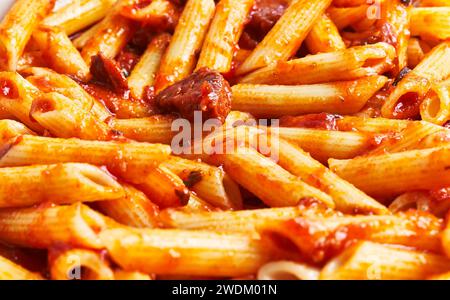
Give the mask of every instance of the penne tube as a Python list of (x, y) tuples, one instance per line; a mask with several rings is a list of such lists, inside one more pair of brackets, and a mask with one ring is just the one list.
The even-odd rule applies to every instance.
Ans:
[(298, 206), (278, 208), (269, 208), (249, 210), (227, 211), (204, 211), (195, 213), (182, 211), (178, 208), (174, 209), (166, 209), (161, 212), (160, 218), (165, 227), (192, 230), (206, 230), (230, 232), (247, 232), (254, 231), (258, 228), (267, 223), (292, 219), (300, 216), (307, 215), (315, 216), (320, 215), (336, 214), (331, 210), (316, 204), (320, 202), (314, 201), (310, 204), (303, 200)]
[(426, 53), (430, 50), (428, 46), (420, 40), (417, 38), (412, 37), (408, 42), (407, 53), (408, 63), (408, 67), (411, 69), (415, 68), (423, 59), (424, 58)]
[(27, 270), (21, 266), (1, 256), (0, 257), (0, 280), (41, 280), (43, 279), (41, 275), (36, 273), (31, 272)]
[(163, 56), (155, 81), (155, 91), (158, 93), (174, 83), (183, 79), (189, 75), (195, 67), (196, 61), (196, 53), (200, 50), (209, 25), (214, 13), (215, 5), (213, 0), (188, 0), (185, 6), (168, 48)]
[(423, 101), (420, 107), (420, 113), (423, 120), (439, 125), (443, 125), (450, 120), (450, 78), (444, 81), (432, 86), (430, 90)]
[(26, 127), (26, 126), (19, 122), (12, 120), (7, 120), (9, 119), (5, 120), (0, 120), (0, 143), (3, 144), (5, 143), (12, 138), (17, 137), (17, 136), (26, 134), (31, 135), (35, 135), (35, 133)]
[[(273, 142), (279, 149), (278, 164), (291, 173), (297, 176), (310, 185), (330, 195), (335, 203), (336, 209), (345, 213), (353, 213), (357, 212), (362, 213), (385, 214), (388, 213), (388, 209), (384, 206), (332, 172), (319, 162), (315, 160), (307, 153), (300, 148), (282, 139), (277, 139)], [(262, 136), (262, 144), (266, 145), (269, 141), (264, 141), (266, 137)]]
[(100, 121), (96, 118), (88, 111), (80, 109), (80, 105), (76, 101), (72, 100), (61, 94), (51, 92), (37, 97), (33, 102), (30, 112), (30, 116), (51, 133), (53, 136), (63, 138), (77, 138), (89, 140), (111, 140), (118, 134), (105, 123)]
[(413, 8), (411, 11), (411, 18), (410, 27), (411, 35), (415, 36), (419, 36), (425, 39), (435, 39), (444, 40), (450, 38), (450, 7), (420, 7), (418, 8)]
[[(359, 6), (363, 4), (368, 3), (364, 0), (333, 0), (333, 5), (337, 7), (352, 7)], [(386, 0), (381, 0), (377, 3), (382, 3)]]
[[(443, 225), (441, 220), (431, 215), (421, 212), (411, 212), (405, 214), (378, 216), (332, 216), (328, 217), (312, 216), (300, 216), (294, 219), (268, 222), (262, 224), (258, 229), (261, 235), (272, 240), (285, 240), (296, 246), (301, 254), (306, 260), (316, 263), (320, 263), (328, 260), (345, 249), (349, 245), (358, 240), (364, 240), (389, 244), (396, 244), (439, 253), (441, 250), (440, 235)], [(285, 245), (278, 243), (282, 249)]]
[(341, 254), (329, 262), (325, 266), (322, 270), (320, 275), (320, 279), (338, 280), (347, 279), (360, 280), (364, 279), (389, 280), (408, 279), (413, 280), (424, 279), (430, 276), (439, 274), (450, 270), (450, 260), (440, 255), (423, 252), (415, 250), (407, 249), (391, 245), (385, 245), (368, 242), (360, 242), (355, 245), (347, 249)]
[(117, 199), (106, 201), (100, 201), (96, 203), (96, 205), (102, 213), (121, 224), (128, 226), (142, 228), (152, 228), (159, 227), (159, 208), (146, 197), (145, 194), (128, 184), (121, 184), (125, 193), (123, 197)]
[(442, 188), (450, 185), (450, 173), (446, 167), (448, 163), (450, 149), (443, 147), (438, 147), (422, 150), (414, 150), (390, 154), (384, 154), (373, 156), (360, 157), (348, 160), (343, 160), (329, 159), (329, 168), (339, 176), (353, 184), (360, 189), (370, 195), (376, 197), (391, 197), (413, 190)]
[(277, 131), (280, 137), (291, 142), (310, 154), (315, 159), (325, 164), (329, 158), (346, 159), (352, 158), (365, 153), (374, 148), (377, 144), (376, 136), (365, 133), (353, 132), (331, 131), (325, 130), (298, 128), (277, 128)]
[(442, 246), (443, 250), (446, 255), (446, 256), (450, 258), (450, 227), (449, 218), (448, 220), (449, 213), (447, 213), (446, 224), (446, 226), (443, 232), (442, 233)]
[(237, 233), (221, 233), (205, 231), (195, 231), (121, 228), (108, 230), (101, 232), (101, 238), (113, 260), (121, 267), (126, 270), (133, 270), (145, 273), (154, 273), (164, 275), (193, 275), (217, 277), (232, 277), (253, 274), (274, 255), (264, 242), (251, 234)]
[(17, 73), (9, 72), (0, 72), (0, 106), (2, 110), (13, 116), (28, 127), (33, 130), (39, 133), (43, 132), (42, 126), (30, 118), (30, 111), (33, 100), (40, 95), (40, 91), (34, 86)]
[(445, 66), (450, 57), (450, 42), (443, 42), (431, 50), (419, 64), (399, 82), (382, 107), (381, 111), (383, 116), (389, 118), (404, 118), (413, 117), (419, 113), (419, 106), (424, 97), (431, 87), (431, 83), (437, 83), (449, 76), (450, 70)]
[(217, 208), (215, 208), (200, 198), (194, 193), (190, 193), (190, 195), (188, 203), (184, 206), (173, 208), (178, 211), (191, 214), (194, 213), (207, 212), (215, 210), (217, 210)]
[(48, 69), (40, 68), (32, 68), (25, 71), (31, 74), (26, 80), (30, 82), (40, 90), (45, 93), (55, 92), (63, 95), (77, 103), (86, 111), (91, 112), (91, 114), (101, 121), (104, 121), (111, 118), (111, 113), (107, 110), (103, 104), (98, 101), (84, 90), (79, 84), (68, 76), (57, 73)]
[[(147, 195), (154, 203), (163, 208), (184, 206), (188, 203), (190, 196), (189, 191), (182, 180), (174, 173), (163, 165), (159, 165), (159, 166), (148, 171), (141, 177), (133, 176), (129, 179), (136, 187)], [(124, 175), (127, 177), (130, 175)]]
[(319, 278), (320, 272), (317, 268), (309, 266), (305, 264), (291, 261), (275, 261), (264, 265), (258, 270), (257, 277), (258, 280), (316, 280)]
[(77, 36), (72, 40), (74, 46), (78, 49), (83, 49), (90, 39), (98, 32), (99, 28), (103, 26), (102, 22), (99, 22), (83, 32)]
[(121, 0), (116, 3), (114, 7), (110, 9), (105, 18), (101, 21), (99, 26), (91, 38), (86, 43), (82, 49), (81, 54), (84, 60), (88, 66), (91, 66), (92, 58), (100, 53), (106, 57), (112, 59), (116, 57), (132, 37), (135, 31), (135, 27), (132, 21), (120, 15), (119, 12), (123, 4), (127, 2), (126, 0)]
[(446, 272), (448, 273), (445, 273), (433, 276), (427, 279), (430, 280), (450, 280), (450, 272)]
[[(65, 163), (67, 164), (49, 165), (39, 165), (20, 167), (0, 168), (0, 179), (2, 183), (0, 186), (0, 207), (24, 207), (47, 202), (62, 204), (69, 204), (77, 202), (86, 202), (102, 200), (115, 199), (122, 197), (124, 193), (123, 189), (119, 183), (114, 180), (112, 176), (97, 167), (86, 164)], [(16, 184), (20, 181), (20, 185)]]
[(308, 33), (316, 21), (325, 11), (330, 4), (332, 0), (298, 0), (292, 2), (278, 21), (261, 42), (257, 46), (250, 55), (237, 70), (237, 75), (242, 75), (259, 68), (264, 67), (274, 62), (285, 61), (292, 57), (299, 48)]
[[(172, 157), (160, 165), (170, 170), (183, 180), (187, 187), (193, 191), (201, 198), (214, 206), (224, 209), (242, 209), (242, 199), (239, 190), (233, 180), (225, 178), (228, 176), (222, 169), (200, 162), (174, 157)], [(231, 188), (231, 191), (237, 190), (235, 193), (229, 194)]]
[(117, 280), (151, 280), (154, 279), (150, 276), (146, 274), (140, 272), (136, 272), (120, 270), (115, 270), (114, 273), (114, 279)]
[(104, 256), (100, 253), (92, 250), (84, 249), (69, 249), (56, 254), (50, 253), (50, 275), (52, 280), (113, 280), (115, 276)]
[[(299, 59), (295, 59), (285, 62), (279, 62), (260, 69), (242, 78), (239, 83), (268, 84), (278, 84), (291, 85), (321, 83), (326, 83), (337, 80), (352, 80), (371, 75), (381, 74), (391, 69), (393, 65), (393, 61), (395, 57), (395, 51), (393, 47), (385, 43), (378, 43), (376, 44), (356, 47), (338, 51), (307, 56)], [(338, 79), (335, 74), (339, 74)]]
[(57, 28), (42, 27), (42, 26), (33, 32), (33, 39), (42, 51), (48, 65), (57, 72), (75, 77), (81, 79), (87, 79), (89, 75), (89, 69), (78, 51), (74, 46), (72, 42), (69, 38), (66, 33)]
[(150, 169), (156, 166), (169, 157), (170, 151), (170, 147), (166, 145), (120, 141), (118, 142), (89, 141), (76, 139), (66, 139), (42, 137), (27, 135), (22, 135), (2, 145), (0, 161), (0, 167), (24, 166), (34, 164), (47, 164), (71, 162), (87, 163), (99, 166), (106, 166), (111, 171), (120, 175), (127, 176), (127, 180), (135, 178), (138, 179)]
[(436, 6), (450, 6), (450, 1), (448, 0), (421, 0), (420, 2), (420, 6), (428, 7), (431, 6), (431, 7)]
[(117, 0), (77, 0), (57, 10), (45, 18), (42, 22), (43, 25), (54, 27), (55, 26), (61, 27), (67, 35), (71, 35), (99, 21), (106, 16), (109, 9), (114, 5)]
[(324, 84), (293, 86), (241, 84), (232, 87), (232, 109), (244, 111), (248, 112), (258, 118), (278, 117), (286, 115), (294, 115), (325, 112), (341, 114), (350, 114), (358, 112), (376, 92), (384, 86), (388, 79), (383, 76), (369, 76), (353, 81), (346, 81)]
[(162, 33), (153, 38), (149, 45), (137, 64), (133, 69), (128, 79), (128, 85), (133, 96), (138, 99), (142, 98), (144, 94), (145, 87), (152, 87), (155, 82), (155, 77), (160, 65), (162, 57), (170, 41), (171, 35), (164, 33)]
[(166, 144), (171, 144), (173, 138), (177, 132), (172, 130), (172, 125), (173, 121), (177, 120), (177, 117), (172, 115), (156, 115), (144, 118), (122, 119), (115, 119), (111, 120), (111, 127), (120, 132), (126, 137), (141, 142), (159, 143)]
[(148, 26), (158, 27), (158, 29), (172, 29), (177, 24), (179, 17), (179, 8), (175, 4), (168, 0), (152, 0), (149, 4), (149, 1), (145, 0), (139, 0), (135, 1), (130, 1), (131, 3), (127, 5), (121, 10), (121, 14), (126, 17), (131, 19), (142, 23)]
[(213, 158), (222, 166), (229, 176), (239, 184), (257, 196), (266, 204), (271, 207), (282, 207), (298, 205), (302, 198), (315, 198), (321, 201), (328, 206), (334, 208), (334, 203), (331, 197), (319, 190), (305, 183), (297, 177), (282, 168), (270, 159), (263, 156), (253, 149), (239, 147), (235, 152), (217, 155)]
[(340, 7), (330, 6), (327, 11), (330, 18), (339, 30), (341, 30), (353, 24), (355, 24), (367, 18), (367, 14), (370, 10), (368, 6), (365, 1), (362, 5), (349, 7)]
[(81, 109), (77, 102), (57, 93), (48, 93), (36, 98), (33, 102), (30, 112), (30, 116), (51, 133), (53, 136), (63, 138), (78, 138), (86, 140), (111, 140), (117, 134), (107, 124), (100, 121), (90, 113)]
[(428, 212), (436, 216), (440, 217), (444, 217), (446, 212), (450, 209), (450, 201), (444, 197), (438, 196), (447, 192), (447, 188), (443, 188), (445, 189), (434, 190), (430, 192), (428, 191), (418, 191), (405, 193), (397, 197), (389, 206), (389, 210), (393, 213), (408, 211), (410, 209), (416, 209), (420, 211)]
[(98, 236), (99, 231), (106, 228), (107, 225), (104, 217), (81, 203), (77, 203), (69, 206), (57, 206), (7, 209), (0, 210), (0, 240), (17, 246), (36, 248), (47, 248), (62, 245), (85, 248), (96, 249), (100, 249), (104, 246)]
[(0, 24), (0, 70), (15, 71), (19, 60), (33, 32), (46, 14), (53, 8), (54, 2), (53, 0), (17, 0), (14, 4)]
[(231, 69), (234, 52), (243, 31), (246, 20), (255, 0), (221, 0), (216, 7), (216, 11), (203, 45), (197, 65), (197, 70), (204, 67), (223, 73), (228, 73)]
[(330, 18), (325, 14), (318, 18), (316, 22), (310, 31), (305, 40), (306, 45), (312, 55), (313, 54), (331, 52), (341, 50), (346, 48), (345, 44), (336, 26)]

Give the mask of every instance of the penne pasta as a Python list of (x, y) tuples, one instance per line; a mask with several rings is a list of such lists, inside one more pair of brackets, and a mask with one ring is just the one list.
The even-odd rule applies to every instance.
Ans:
[(355, 280), (368, 279), (386, 280), (405, 279), (421, 279), (448, 271), (450, 268), (450, 260), (442, 256), (419, 251), (401, 248), (389, 245), (384, 245), (368, 242), (360, 242), (349, 248), (337, 257), (329, 262), (322, 270), (320, 276), (321, 279), (351, 279)]
[(347, 81), (325, 84), (295, 86), (239, 84), (232, 87), (233, 96), (232, 109), (246, 111), (259, 118), (276, 117), (287, 115), (293, 115), (324, 112), (343, 114), (351, 114), (359, 111), (373, 95), (385, 85), (387, 78), (383, 76), (369, 76), (353, 81)]
[(237, 75), (242, 75), (250, 72), (256, 69), (267, 66), (271, 63), (279, 61), (285, 61), (292, 57), (299, 48), (308, 33), (313, 26), (315, 21), (323, 14), (325, 10), (330, 4), (332, 0), (298, 0), (292, 2), (280, 19), (244, 62), (237, 70)]
[(215, 5), (213, 0), (188, 0), (179, 21), (167, 50), (164, 55), (155, 79), (155, 91), (159, 92), (176, 82), (183, 79), (189, 75), (195, 67), (195, 58), (196, 52), (200, 50), (209, 25), (214, 13)]
[(430, 90), (423, 101), (420, 107), (420, 113), (423, 120), (434, 123), (434, 124), (443, 125), (450, 120), (450, 78), (444, 81), (437, 84), (433, 84)]
[(353, 184), (368, 194), (375, 197), (386, 197), (395, 196), (405, 192), (415, 190), (441, 188), (450, 185), (447, 181), (449, 171), (446, 169), (449, 149), (445, 147), (437, 147), (423, 150), (414, 150), (390, 154), (383, 154), (375, 156), (360, 157), (349, 160), (340, 160), (330, 159), (329, 162), (330, 169), (339, 176)]
[(275, 261), (264, 265), (258, 270), (257, 279), (260, 280), (317, 280), (319, 277), (320, 271), (316, 268), (301, 263), (289, 261)]
[(45, 248), (61, 245), (94, 249), (100, 249), (104, 246), (98, 236), (99, 231), (106, 228), (107, 223), (104, 217), (90, 208), (79, 203), (68, 206), (59, 206), (4, 209), (0, 210), (0, 240), (15, 245), (24, 247)]
[[(295, 59), (285, 62), (279, 62), (260, 69), (247, 75), (240, 80), (240, 83), (267, 84), (277, 84), (290, 85), (322, 83), (339, 80), (352, 80), (371, 75), (381, 74), (391, 69), (395, 54), (394, 48), (386, 43), (378, 43), (376, 44), (356, 47), (338, 51), (307, 56), (299, 59)], [(335, 77), (338, 72), (340, 77)]]
[[(100, 200), (116, 199), (122, 197), (124, 194), (123, 188), (110, 175), (98, 168), (90, 165), (84, 164), (66, 163), (68, 164), (48, 165), (41, 165), (22, 167), (0, 168), (0, 179), (2, 183), (0, 187), (0, 207), (24, 207), (47, 202), (51, 202), (61, 204), (68, 204), (78, 202), (86, 202)], [(16, 183), (21, 182), (19, 186)]]
[(348, 7), (340, 7), (330, 6), (327, 11), (327, 12), (331, 19), (339, 30), (341, 30), (353, 24), (355, 24), (367, 18), (367, 14), (370, 10), (370, 6), (364, 1), (363, 5)]
[(115, 276), (104, 256), (103, 256), (98, 252), (92, 250), (82, 249), (69, 249), (56, 254), (51, 253), (50, 258), (50, 273), (51, 279), (56, 280), (111, 280), (115, 278)]
[(316, 22), (310, 31), (305, 40), (306, 45), (312, 55), (313, 54), (322, 53), (338, 51), (346, 48), (345, 44), (336, 26), (330, 18), (325, 14), (318, 18)]
[(0, 24), (0, 70), (5, 71), (16, 71), (17, 66), (19, 59), (23, 52), (33, 32), (48, 12), (53, 8), (54, 2), (53, 0), (17, 0), (14, 4)]
[(415, 36), (419, 36), (425, 39), (437, 39), (444, 40), (450, 38), (450, 7), (421, 7), (419, 8), (415, 8), (411, 10), (411, 25), (410, 27), (411, 35)]
[(24, 134), (35, 135), (35, 133), (26, 127), (26, 126), (19, 122), (13, 120), (9, 120), (8, 119), (4, 120), (0, 120), (0, 143), (3, 144), (10, 140), (10, 139)]
[(124, 195), (117, 199), (106, 201), (100, 201), (96, 203), (96, 205), (102, 213), (121, 224), (128, 226), (142, 228), (152, 228), (159, 227), (159, 208), (146, 197), (145, 194), (133, 187), (127, 184), (122, 184)]
[(61, 27), (67, 35), (71, 35), (99, 21), (105, 17), (110, 8), (114, 5), (117, 0), (77, 0), (57, 10), (45, 18), (42, 23), (47, 26), (54, 26)]
[(121, 270), (117, 270), (115, 271), (114, 272), (114, 279), (117, 280), (151, 280), (154, 279), (150, 276), (146, 274), (139, 272), (134, 272)]
[(230, 72), (232, 66), (232, 62), (236, 46), (243, 31), (246, 19), (255, 0), (221, 0), (217, 5), (215, 14), (204, 42), (196, 68), (199, 69), (205, 67), (215, 70), (221, 73), (226, 73)]
[(253, 274), (274, 255), (263, 241), (249, 234), (239, 233), (222, 233), (203, 231), (166, 230), (148, 229), (130, 229), (124, 228), (107, 230), (101, 233), (101, 238), (112, 258), (117, 264), (126, 270), (135, 270), (145, 273), (153, 273), (165, 275), (197, 275), (217, 277), (229, 277)]
[(408, 67), (412, 69), (416, 67), (422, 60), (425, 56), (426, 53), (430, 50), (428, 46), (420, 40), (417, 38), (412, 37), (408, 42), (407, 53), (408, 63)]
[(146, 50), (133, 70), (128, 78), (128, 84), (131, 92), (134, 97), (138, 99), (142, 98), (143, 94), (146, 87), (153, 87), (155, 81), (155, 77), (158, 70), (160, 66), (162, 57), (170, 41), (171, 36), (168, 34), (160, 34), (153, 38)]

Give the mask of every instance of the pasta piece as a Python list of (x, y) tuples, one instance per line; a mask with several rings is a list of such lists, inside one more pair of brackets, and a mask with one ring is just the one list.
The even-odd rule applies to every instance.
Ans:
[(123, 119), (115, 119), (111, 121), (111, 126), (116, 130), (122, 132), (125, 137), (138, 141), (144, 142), (170, 144), (177, 132), (172, 130), (172, 124), (177, 118), (176, 116), (168, 115), (156, 115), (145, 118)]
[(73, 39), (73, 45), (78, 49), (83, 49), (91, 38), (96, 35), (99, 30), (103, 25), (102, 22), (99, 22), (82, 33)]
[(331, 52), (341, 50), (346, 48), (344, 41), (342, 39), (336, 26), (330, 18), (325, 14), (319, 17), (307, 36), (305, 42), (311, 54), (315, 54), (325, 52)]
[(11, 261), (1, 256), (0, 257), (0, 280), (39, 280), (43, 279), (41, 275), (36, 273), (31, 272), (18, 265)]
[(450, 75), (450, 71), (445, 64), (450, 58), (450, 42), (443, 42), (431, 50), (421, 62), (409, 73), (400, 81), (382, 107), (381, 111), (383, 116), (389, 118), (404, 118), (413, 117), (419, 113), (419, 106), (423, 98), (429, 90), (432, 83), (438, 83)]
[(349, 26), (349, 25), (357, 23), (367, 18), (367, 14), (370, 10), (368, 6), (365, 1), (362, 5), (349, 7), (339, 7), (331, 6), (327, 11), (327, 12), (331, 19), (339, 30), (343, 29)]
[(257, 279), (260, 280), (318, 280), (320, 273), (319, 269), (309, 266), (305, 264), (291, 261), (275, 261), (264, 265), (258, 270)]
[(0, 210), (0, 239), (8, 243), (24, 247), (41, 248), (47, 248), (60, 245), (66, 245), (77, 247), (96, 249), (101, 249), (103, 245), (98, 235), (99, 231), (106, 228), (107, 223), (104, 217), (81, 203), (77, 203), (70, 206), (59, 206), (5, 209)]
[(177, 210), (181, 212), (188, 213), (188, 214), (204, 212), (209, 212), (218, 209), (216, 209), (206, 202), (198, 197), (195, 193), (190, 193), (190, 195), (188, 203), (184, 206), (175, 208)]
[(35, 133), (33, 132), (24, 125), (22, 123), (12, 120), (0, 120), (0, 143), (2, 144), (6, 143), (10, 139), (23, 134), (35, 135)]
[[(327, 260), (339, 253), (352, 243), (359, 240), (366, 240), (376, 242), (403, 245), (439, 253), (441, 249), (440, 240), (440, 234), (442, 227), (442, 220), (422, 212), (409, 212), (405, 214), (400, 214), (393, 216), (333, 216), (329, 217), (311, 216), (300, 216), (294, 219), (269, 222), (264, 223), (258, 228), (261, 235), (274, 241), (285, 240), (296, 246), (303, 257), (312, 262), (319, 263)], [(286, 244), (278, 243), (282, 251)]]
[(429, 6), (450, 6), (450, 1), (448, 0), (421, 0), (420, 2), (420, 6), (428, 7)]
[(255, 0), (221, 0), (217, 5), (215, 14), (208, 32), (206, 36), (196, 69), (206, 67), (217, 71), (221, 73), (226, 73), (230, 72), (235, 49), (243, 31), (246, 19)]
[(447, 212), (447, 223), (445, 229), (442, 233), (442, 245), (444, 253), (450, 258), (450, 223), (448, 218), (449, 214)]
[[(171, 159), (164, 162), (160, 165), (167, 168), (181, 178), (187, 186), (189, 188), (193, 190), (200, 198), (217, 207), (224, 209), (242, 209), (242, 199), (238, 188), (234, 182), (230, 179), (227, 181), (225, 177), (228, 175), (219, 168), (204, 163), (173, 157)], [(235, 198), (231, 198), (226, 188), (237, 189), (237, 192), (232, 194)]]
[(308, 33), (313, 26), (315, 21), (324, 13), (326, 8), (330, 5), (331, 0), (298, 0), (291, 3), (280, 19), (265, 37), (257, 46), (250, 55), (237, 70), (237, 75), (242, 75), (259, 68), (264, 67), (274, 62), (281, 61), (285, 61), (292, 57), (299, 48)]
[(159, 208), (146, 197), (144, 193), (127, 184), (122, 184), (125, 194), (122, 198), (108, 201), (101, 201), (96, 203), (96, 207), (107, 216), (122, 224), (133, 227), (144, 228), (152, 228), (159, 227), (159, 221), (158, 216), (159, 212)]
[(430, 50), (430, 48), (418, 39), (413, 37), (409, 40), (408, 44), (407, 53), (408, 63), (408, 67), (412, 69), (416, 67), (423, 59), (424, 58), (426, 53)]
[(32, 68), (25, 71), (32, 75), (27, 77), (27, 81), (31, 82), (35, 86), (45, 93), (56, 92), (63, 95), (77, 103), (86, 111), (90, 112), (96, 118), (101, 121), (104, 121), (111, 118), (111, 114), (105, 107), (105, 106), (90, 95), (75, 81), (68, 76), (57, 73), (48, 69), (40, 68)]
[(131, 1), (130, 5), (125, 6), (121, 11), (121, 14), (128, 18), (144, 23), (145, 25), (149, 25), (163, 29), (167, 28), (171, 29), (177, 24), (179, 17), (179, 8), (175, 4), (168, 0), (153, 0), (149, 3), (148, 1), (144, 0), (140, 0), (136, 1)]
[(133, 142), (116, 142), (88, 141), (76, 139), (62, 139), (24, 135), (12, 140), (2, 146), (0, 161), (0, 167), (24, 166), (34, 164), (47, 164), (71, 162), (87, 163), (99, 166), (107, 166), (110, 171), (123, 175), (132, 180), (134, 178), (138, 180), (151, 168), (156, 166), (168, 158), (170, 151), (170, 147), (165, 145)]
[(98, 252), (85, 249), (70, 249), (57, 254), (50, 253), (50, 271), (51, 279), (56, 280), (114, 280), (114, 274), (105, 258)]
[(377, 118), (372, 118), (352, 116), (345, 116), (336, 120), (339, 130), (348, 131), (352, 131), (372, 133), (386, 133), (399, 132), (405, 129), (412, 121), (404, 120), (388, 119), (379, 117)]
[[(395, 51), (393, 47), (385, 43), (378, 43), (376, 44), (356, 47), (338, 51), (307, 56), (303, 58), (273, 64), (249, 74), (239, 81), (242, 83), (267, 84), (275, 84), (296, 85), (301, 84), (324, 83), (339, 80), (352, 80), (371, 75), (381, 74), (391, 69), (395, 55)], [(339, 73), (339, 77), (335, 76)]]
[(210, 211), (193, 213), (182, 211), (178, 209), (167, 209), (162, 211), (160, 217), (165, 226), (172, 228), (195, 230), (203, 230), (247, 232), (253, 231), (268, 222), (275, 221), (289, 220), (304, 215), (309, 215), (313, 216), (335, 214), (325, 207), (317, 205), (317, 201), (311, 201), (311, 204), (306, 201), (295, 207), (272, 208), (232, 211)]
[(322, 270), (320, 275), (320, 279), (375, 279), (379, 280), (412, 279), (410, 280), (424, 279), (430, 276), (439, 274), (450, 270), (450, 260), (442, 256), (434, 254), (401, 248), (390, 245), (384, 245), (368, 242), (360, 242), (349, 248), (337, 257), (330, 261)]
[[(82, 164), (66, 163), (68, 164), (48, 165), (41, 165), (22, 167), (0, 168), (0, 179), (2, 183), (0, 186), (0, 207), (24, 207), (49, 201), (54, 203), (65, 204), (103, 200), (116, 199), (123, 196), (124, 192), (120, 184), (115, 181), (110, 175), (98, 168), (87, 164)], [(19, 186), (16, 182), (20, 182)]]
[[(381, 204), (336, 175), (301, 149), (282, 139), (276, 139), (273, 143), (278, 147), (279, 155), (278, 164), (291, 173), (297, 176), (310, 185), (330, 195), (334, 201), (337, 210), (347, 213), (353, 213), (357, 212), (361, 213), (388, 214), (387, 208)], [(262, 144), (269, 143), (263, 139)]]
[(89, 140), (110, 140), (116, 136), (117, 132), (112, 130), (106, 123), (100, 121), (89, 112), (81, 109), (79, 103), (70, 99), (63, 95), (53, 92), (37, 97), (33, 102), (30, 112), (30, 116), (51, 133), (54, 137), (69, 138), (77, 138)]
[(260, 266), (267, 262), (274, 255), (264, 242), (249, 234), (239, 233), (220, 233), (204, 231), (163, 230), (151, 229), (130, 229), (124, 228), (102, 231), (101, 238), (113, 260), (120, 266), (126, 270), (135, 270), (145, 273), (151, 273), (173, 275), (196, 275), (218, 277), (228, 277), (248, 275), (256, 272)]
[(57, 10), (45, 18), (42, 23), (47, 26), (55, 27), (57, 26), (62, 28), (67, 35), (71, 35), (95, 23), (105, 17), (108, 11), (114, 4), (118, 0), (77, 0)]
[(58, 29), (46, 27), (41, 27), (33, 32), (33, 38), (34, 40), (42, 51), (45, 58), (48, 64), (54, 70), (60, 73), (73, 76), (80, 79), (87, 79), (89, 75), (89, 69), (77, 49), (76, 49), (66, 33)]
[(450, 38), (450, 7), (425, 7), (423, 8), (415, 8), (411, 10), (411, 18), (410, 27), (411, 35), (415, 36), (419, 36), (425, 39), (440, 39), (444, 40)]
[(450, 148), (438, 147), (424, 150), (414, 150), (397, 153), (355, 158), (350, 160), (340, 160), (330, 159), (329, 162), (330, 169), (338, 175), (373, 197), (392, 197), (408, 191), (424, 189), (431, 189), (445, 187), (450, 185), (450, 173), (447, 168)]
[(131, 93), (135, 98), (139, 99), (143, 97), (144, 91), (146, 86), (152, 87), (154, 84), (156, 73), (160, 65), (163, 54), (167, 47), (170, 41), (171, 35), (164, 33), (162, 33), (153, 38), (147, 48), (145, 52), (141, 57), (137, 65), (133, 69), (128, 79), (128, 83)]
[(128, 1), (124, 0), (119, 0), (111, 10), (107, 14), (105, 18), (101, 22), (95, 33), (87, 42), (82, 49), (81, 54), (87, 65), (91, 67), (92, 58), (100, 53), (106, 57), (111, 59), (115, 58), (131, 38), (135, 31), (135, 27), (132, 21), (120, 15), (119, 12), (122, 7)]
[(431, 122), (438, 125), (443, 125), (450, 120), (450, 78), (438, 84), (433, 85), (423, 101), (420, 107), (420, 113), (423, 120)]
[(213, 0), (188, 0), (185, 6), (169, 46), (162, 59), (155, 81), (155, 91), (159, 92), (163, 90), (174, 83), (183, 79), (191, 73), (195, 67), (195, 59), (196, 53), (200, 50), (210, 22), (213, 17), (215, 5)]
[(42, 19), (53, 7), (54, 3), (53, 0), (17, 0), (14, 4), (0, 24), (0, 70), (16, 71), (17, 66), (19, 59), (23, 52), (32, 34)]
[(9, 114), (13, 116), (31, 129), (39, 133), (43, 133), (43, 128), (35, 121), (30, 118), (30, 111), (33, 100), (40, 95), (40, 91), (17, 73), (9, 72), (0, 72), (0, 107)]
[(270, 159), (263, 156), (256, 151), (250, 148), (239, 148), (234, 152), (215, 156), (214, 158), (235, 181), (260, 198), (266, 205), (273, 207), (283, 207), (296, 205), (300, 202), (302, 198), (315, 198), (321, 201), (329, 207), (334, 207), (334, 203), (330, 196), (315, 188), (305, 183), (298, 178), (282, 168)]
[(374, 94), (384, 86), (388, 79), (383, 76), (369, 76), (353, 81), (345, 81), (326, 84), (306, 85), (300, 86), (260, 85), (240, 84), (232, 87), (232, 109), (246, 111), (259, 118), (276, 117), (287, 115), (293, 115), (325, 112), (343, 114), (350, 114), (358, 112)]

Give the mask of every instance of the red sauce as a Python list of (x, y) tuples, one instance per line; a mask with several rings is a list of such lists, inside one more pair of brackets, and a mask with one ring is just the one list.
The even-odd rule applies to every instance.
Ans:
[(419, 97), (417, 93), (413, 92), (409, 92), (400, 97), (394, 109), (393, 114), (394, 117), (400, 119), (416, 119), (419, 115), (421, 99)]
[(41, 99), (43, 98), (39, 99), (35, 100), (37, 101), (33, 101), (30, 114), (37, 111), (42, 113), (49, 112), (55, 110), (55, 107), (53, 101), (46, 99)]
[(138, 54), (133, 51), (129, 49), (124, 49), (124, 50), (120, 52), (120, 53), (116, 59), (119, 67), (122, 71), (123, 74), (127, 77), (129, 76), (131, 72), (139, 61), (140, 57)]
[(6, 79), (2, 79), (1, 81), (0, 79), (0, 91), (1, 95), (7, 98), (11, 99), (15, 99), (19, 97), (19, 92), (17, 87), (15, 84), (15, 83), (10, 80)]
[(337, 124), (337, 120), (342, 118), (342, 116), (325, 113), (320, 113), (318, 114), (312, 114), (301, 116), (285, 116), (280, 119), (280, 127), (293, 127), (308, 128), (330, 130), (339, 130)]

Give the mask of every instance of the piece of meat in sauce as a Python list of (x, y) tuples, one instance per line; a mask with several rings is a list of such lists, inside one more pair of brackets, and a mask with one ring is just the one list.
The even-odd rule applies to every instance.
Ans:
[(155, 106), (163, 112), (168, 113), (174, 112), (187, 119), (193, 122), (194, 116), (194, 112), (198, 111), (202, 112), (203, 120), (210, 119), (217, 119), (223, 123), (231, 109), (231, 89), (229, 84), (220, 73), (206, 68), (202, 68), (186, 78), (168, 87), (156, 95), (154, 99)]
[(256, 0), (253, 8), (250, 14), (248, 22), (246, 26), (243, 34), (239, 43), (242, 48), (249, 49), (253, 49), (265, 36), (272, 28), (275, 24), (281, 17), (288, 6), (288, 1), (284, 0)]
[(127, 79), (121, 68), (117, 62), (113, 60), (108, 58), (101, 53), (97, 55), (92, 57), (92, 64), (90, 70), (93, 77), (92, 81), (100, 83), (110, 88), (116, 92), (120, 92), (128, 89)]

